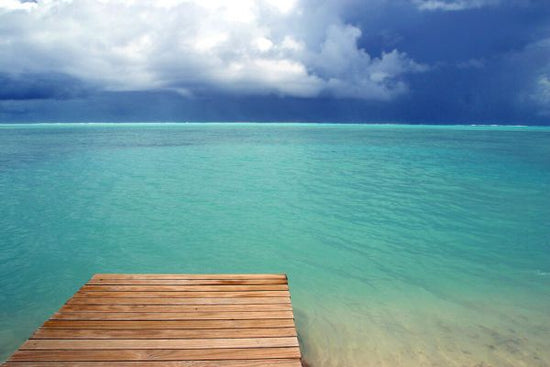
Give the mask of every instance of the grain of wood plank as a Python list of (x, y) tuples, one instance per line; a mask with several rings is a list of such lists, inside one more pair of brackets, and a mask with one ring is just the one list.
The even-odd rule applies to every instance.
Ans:
[(133, 339), (178, 339), (185, 338), (189, 339), (206, 338), (260, 338), (283, 337), (291, 337), (297, 335), (295, 327), (282, 327), (280, 328), (249, 328), (227, 329), (125, 329), (72, 329), (50, 328), (40, 328), (35, 331), (31, 338), (34, 339)]
[(66, 304), (59, 310), (62, 312), (147, 312), (151, 313), (194, 312), (208, 312), (245, 311), (292, 311), (291, 304), (257, 304), (247, 305), (243, 309), (243, 305), (227, 305), (223, 304), (219, 305), (146, 305), (140, 304), (134, 305), (98, 304)]
[(290, 311), (246, 311), (242, 312), (236, 311), (226, 312), (182, 312), (160, 313), (130, 312), (117, 313), (113, 312), (71, 312), (55, 313), (50, 320), (240, 320), (269, 319), (286, 319), (293, 318), (293, 313)]
[(77, 304), (112, 304), (116, 305), (131, 304), (154, 305), (171, 305), (175, 304), (190, 305), (219, 305), (223, 304), (238, 305), (265, 304), (290, 304), (290, 298), (288, 295), (284, 297), (252, 297), (234, 298), (224, 297), (226, 298), (210, 297), (185, 298), (179, 297), (168, 298), (152, 297), (103, 297), (99, 298), (94, 296), (78, 297), (71, 298), (66, 304), (70, 305)]
[(2, 367), (103, 367), (107, 366), (132, 367), (301, 367), (301, 358), (286, 274), (96, 274), (19, 348)]
[(99, 329), (209, 329), (227, 328), (236, 329), (241, 328), (294, 327), (294, 323), (293, 319), (260, 319), (256, 320), (208, 320), (160, 321), (121, 321), (89, 320), (85, 321), (75, 320), (49, 320), (44, 323), (44, 327), (55, 328), (76, 328)]
[(86, 284), (95, 285), (174, 285), (257, 285), (280, 284), (287, 284), (287, 280), (283, 278), (278, 279), (200, 279), (151, 279), (147, 280), (141, 279), (92, 279)]
[(204, 279), (223, 280), (252, 279), (287, 279), (286, 274), (95, 274), (92, 278), (92, 280), (105, 279), (142, 279), (146, 280), (157, 279), (159, 280), (164, 279)]
[(282, 348), (244, 348), (222, 349), (224, 348), (199, 350), (191, 349), (158, 349), (152, 350), (148, 349), (122, 350), (19, 350), (14, 353), (10, 361), (14, 362), (21, 361), (128, 361), (136, 360), (137, 361), (146, 361), (157, 360), (161, 361), (182, 360), (223, 360), (271, 358), (300, 358), (300, 352), (298, 347), (284, 347)]
[(288, 297), (288, 291), (267, 291), (221, 292), (223, 291), (215, 292), (153, 292), (155, 291), (147, 292), (94, 292), (78, 291), (75, 295), (75, 297), (107, 297), (112, 298), (121, 297), (125, 298), (132, 297), (159, 297), (198, 298), (206, 298), (210, 297), (221, 298), (232, 297), (230, 298), (243, 297)]
[(160, 340), (156, 339), (150, 340), (133, 339), (127, 340), (29, 340), (20, 347), (20, 350), (40, 350), (61, 349), (65, 350), (74, 349), (85, 350), (89, 349), (93, 350), (112, 349), (205, 349), (205, 346), (215, 349), (220, 348), (255, 348), (266, 347), (270, 348), (285, 347), (298, 347), (298, 342), (296, 337), (288, 337), (286, 338), (254, 338), (210, 339), (176, 339)]
[[(264, 359), (260, 360), (227, 360), (205, 361), (149, 361), (145, 362), (141, 361), (135, 362), (117, 362), (115, 367), (302, 367), (301, 361), (295, 359)], [(8, 362), (2, 367), (113, 367), (112, 362), (12, 362)]]
[(81, 288), (82, 291), (89, 292), (99, 291), (106, 292), (172, 292), (176, 291), (185, 292), (219, 292), (242, 291), (288, 291), (288, 286), (285, 284), (268, 284), (266, 285), (86, 285)]

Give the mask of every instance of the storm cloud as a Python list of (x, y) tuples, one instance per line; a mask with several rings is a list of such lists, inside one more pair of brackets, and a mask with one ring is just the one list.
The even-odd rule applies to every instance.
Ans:
[[(548, 123), (550, 95), (550, 3), (525, 0), (371, 0), (367, 1), (351, 0), (242, 0), (230, 2), (222, 0), (38, 0), (34, 1), (0, 0), (0, 117), (2, 121), (53, 119), (176, 120), (313, 120), (428, 122), (458, 122)], [(150, 112), (142, 104), (153, 100)]]

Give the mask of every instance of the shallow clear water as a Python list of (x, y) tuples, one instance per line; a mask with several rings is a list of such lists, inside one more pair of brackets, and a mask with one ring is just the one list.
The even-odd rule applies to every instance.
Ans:
[(0, 359), (4, 359), (95, 272), (171, 273), (234, 272), (288, 272), (302, 348), (307, 361), (313, 367), (421, 366), (550, 366), (550, 128), (419, 127), (346, 125), (175, 124), (108, 125), (64, 125), (0, 126)]

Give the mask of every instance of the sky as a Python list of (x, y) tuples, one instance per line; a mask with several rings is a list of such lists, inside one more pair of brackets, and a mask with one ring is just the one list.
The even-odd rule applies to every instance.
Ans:
[(0, 122), (258, 121), (352, 122), (454, 124), (517, 124), (550, 125), (550, 1), (544, 0), (127, 0), (0, 0)]

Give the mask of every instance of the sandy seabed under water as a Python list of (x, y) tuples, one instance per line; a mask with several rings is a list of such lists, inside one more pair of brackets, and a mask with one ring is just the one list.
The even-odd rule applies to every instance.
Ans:
[(307, 317), (299, 308), (295, 309), (301, 347), (306, 367), (447, 367), (550, 367), (550, 329), (550, 316), (542, 314), (536, 316), (494, 305), (494, 312), (488, 313), (483, 309), (492, 305), (489, 299), (479, 305), (479, 309), (443, 302), (420, 303), (413, 300), (403, 299), (393, 304), (362, 305), (358, 303), (343, 308), (333, 304), (316, 304), (309, 309)]

